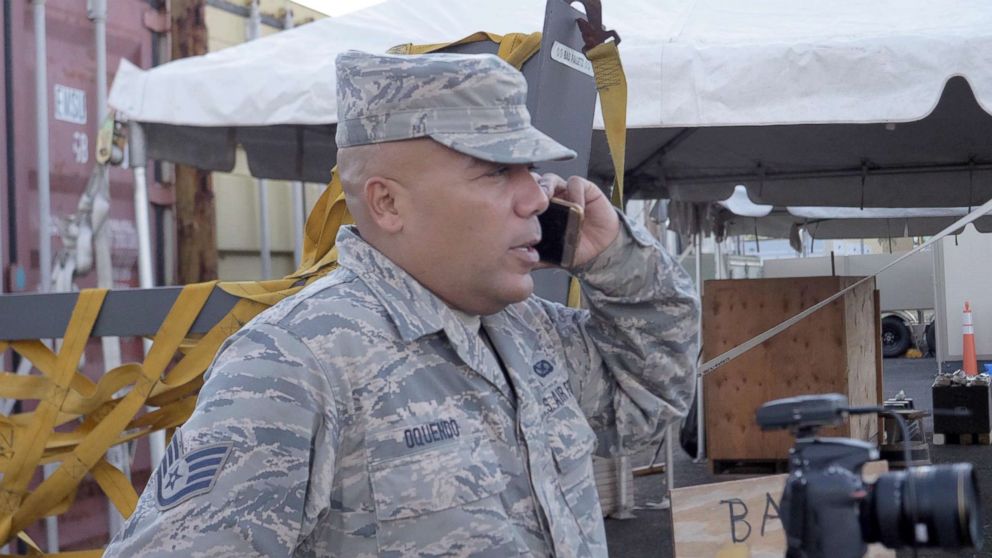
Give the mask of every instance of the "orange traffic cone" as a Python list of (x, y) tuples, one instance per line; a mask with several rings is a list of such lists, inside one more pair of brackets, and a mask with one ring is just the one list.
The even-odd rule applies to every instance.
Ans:
[(978, 374), (977, 365), (977, 360), (972, 313), (969, 302), (965, 302), (963, 317), (963, 368), (967, 376), (975, 376)]

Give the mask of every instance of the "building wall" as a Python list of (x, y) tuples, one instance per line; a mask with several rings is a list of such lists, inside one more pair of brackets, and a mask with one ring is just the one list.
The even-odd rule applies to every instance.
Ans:
[[(246, 157), (239, 148), (235, 169), (230, 173), (212, 173), (217, 219), (218, 277), (222, 280), (257, 280), (262, 278), (258, 181), (249, 174)], [(295, 270), (291, 182), (266, 180), (271, 263), (271, 278), (282, 277)], [(205, 16), (208, 33), (208, 45), (211, 52), (243, 43), (247, 40), (248, 21), (241, 10), (225, 9), (225, 5), (245, 6), (244, 2), (214, 2), (208, 3)], [(266, 15), (282, 21), (285, 3), (281, 0), (263, 0), (260, 7), (263, 18), (259, 34), (264, 37), (281, 30), (266, 24)], [(326, 16), (318, 12), (291, 2), (295, 25), (299, 26)], [(306, 215), (324, 188), (325, 184), (304, 184)]]
[(935, 260), (937, 288), (937, 320), (944, 323), (938, 329), (937, 349), (940, 360), (960, 361), (963, 357), (962, 326), (964, 302), (968, 301), (972, 309), (976, 348), (979, 360), (992, 360), (992, 289), (988, 288), (992, 280), (992, 234), (983, 234), (976, 231), (973, 226), (967, 226), (959, 236), (943, 238), (935, 247)]

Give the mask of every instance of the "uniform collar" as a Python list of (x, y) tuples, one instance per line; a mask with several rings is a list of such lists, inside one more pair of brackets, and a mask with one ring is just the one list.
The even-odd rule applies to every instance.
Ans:
[[(486, 348), (479, 334), (477, 321), (461, 319), (439, 298), (391, 260), (361, 238), (354, 226), (343, 226), (339, 231), (335, 242), (339, 252), (339, 265), (355, 273), (372, 292), (385, 309), (404, 341), (409, 342), (443, 330), (460, 358), (469, 366), (487, 376), (503, 373), (492, 368), (485, 358)], [(476, 323), (474, 332), (468, 329), (472, 323)]]
[[(359, 276), (385, 308), (403, 340), (408, 342), (445, 329), (445, 319), (448, 309), (444, 302), (397, 265), (359, 236), (357, 229), (353, 226), (342, 226), (335, 241), (339, 252), (339, 264)], [(449, 320), (455, 321), (452, 315)]]

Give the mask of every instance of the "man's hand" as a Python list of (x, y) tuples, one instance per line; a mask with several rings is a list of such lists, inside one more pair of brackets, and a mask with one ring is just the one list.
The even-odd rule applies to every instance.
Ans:
[(609, 200), (595, 184), (579, 176), (572, 176), (567, 181), (553, 173), (538, 175), (534, 172), (534, 177), (549, 198), (556, 197), (576, 204), (584, 209), (584, 217), (580, 233), (580, 238), (573, 265), (574, 268), (583, 265), (602, 253), (618, 237), (620, 224), (616, 213)]

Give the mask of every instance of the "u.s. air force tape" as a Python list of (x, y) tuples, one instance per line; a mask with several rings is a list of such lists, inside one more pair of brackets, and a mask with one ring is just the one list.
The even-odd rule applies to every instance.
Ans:
[(756, 336), (702, 364), (699, 375), (705, 375), (771, 338), (824, 307), (853, 289), (891, 268), (907, 258), (929, 247), (936, 242), (969, 224), (986, 214), (992, 211), (992, 199), (986, 202), (968, 214), (944, 229), (919, 246), (897, 258), (871, 275), (865, 277), (833, 295)]

